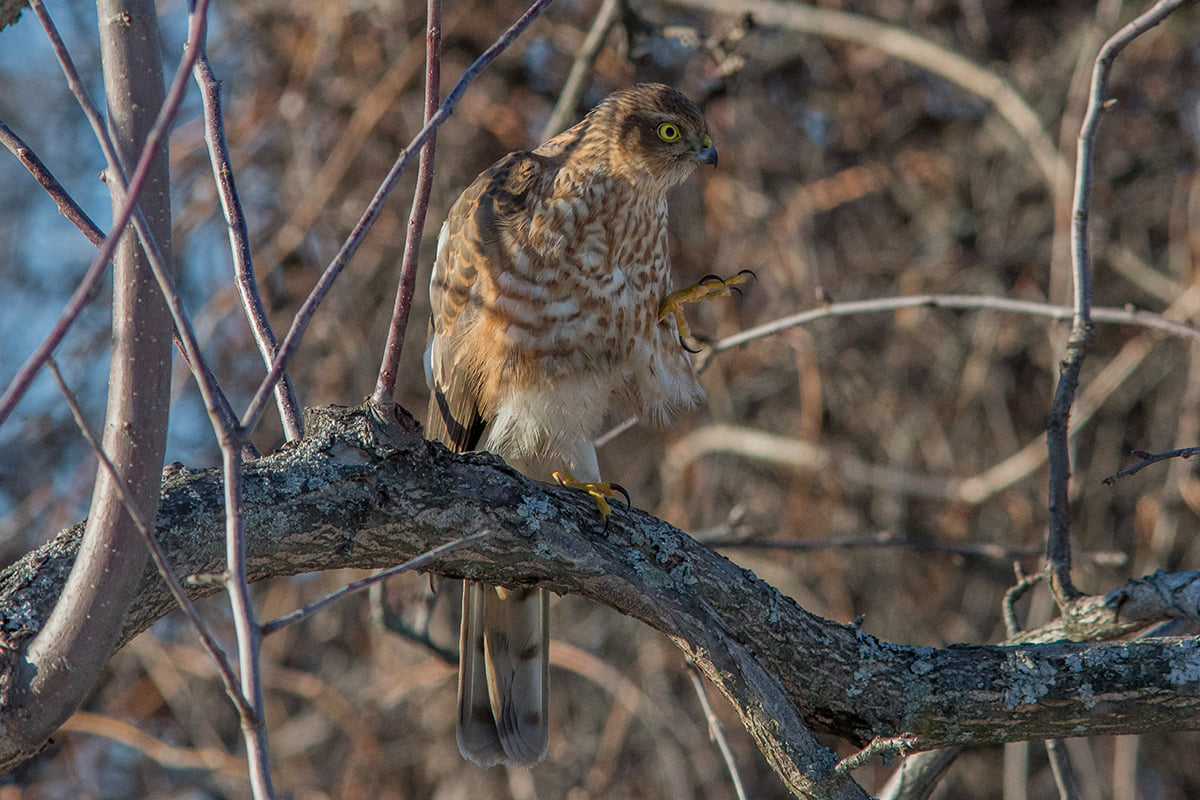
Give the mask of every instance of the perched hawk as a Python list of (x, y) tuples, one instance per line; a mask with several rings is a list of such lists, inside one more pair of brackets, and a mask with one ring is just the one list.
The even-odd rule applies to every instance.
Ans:
[[(581, 486), (603, 492), (593, 441), (609, 413), (662, 420), (672, 408), (693, 404), (701, 392), (672, 314), (667, 227), (667, 191), (690, 176), (699, 163), (716, 165), (717, 158), (703, 114), (684, 95), (662, 84), (643, 84), (610, 95), (581, 122), (532, 151), (509, 154), (479, 176), (454, 204), (441, 230), (431, 284), (432, 323), (425, 359), (431, 393), (426, 435), (458, 451), (486, 448), (531, 478), (549, 481), (555, 472), (573, 474)], [(463, 756), (480, 765), (532, 766), (544, 758), (548, 742), (548, 598), (545, 590), (467, 583), (464, 593), (460, 648), (458, 743)]]

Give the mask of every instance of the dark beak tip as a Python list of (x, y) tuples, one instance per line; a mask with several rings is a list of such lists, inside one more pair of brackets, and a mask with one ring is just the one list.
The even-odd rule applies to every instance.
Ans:
[(718, 164), (718, 154), (715, 147), (711, 146), (702, 149), (698, 152), (697, 157), (699, 163), (712, 165), (715, 168)]

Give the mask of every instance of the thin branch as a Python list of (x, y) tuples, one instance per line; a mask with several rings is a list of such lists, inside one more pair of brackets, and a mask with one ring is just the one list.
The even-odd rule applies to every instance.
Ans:
[(1082, 796), (1079, 789), (1065, 744), (1062, 739), (1050, 739), (1045, 742), (1047, 753), (1057, 789), (1061, 800), (1079, 800)]
[(897, 756), (903, 757), (912, 749), (916, 742), (916, 737), (909, 734), (902, 734), (898, 736), (884, 737), (876, 737), (865, 747), (839, 762), (835, 774), (842, 777), (848, 777), (853, 770), (860, 768), (876, 757), (882, 757), (886, 765), (890, 764), (891, 760)]
[(1189, 459), (1200, 453), (1200, 447), (1194, 446), (1160, 453), (1150, 453), (1139, 450), (1134, 450), (1130, 453), (1141, 460), (1137, 463), (1119, 471), (1113, 475), (1106, 478), (1102, 481), (1102, 485), (1111, 485), (1120, 479), (1134, 474), (1151, 465), (1162, 461), (1176, 458)]
[[(1071, 320), (1076, 310), (1071, 307), (995, 296), (926, 294), (912, 296), (879, 298), (835, 303), (793, 314), (740, 332), (715, 342), (712, 346), (713, 352), (721, 352), (796, 327), (826, 318), (875, 313), (888, 313), (901, 309), (925, 307), (960, 310), (988, 310), (1065, 320)], [(1200, 329), (1156, 313), (1128, 308), (1093, 308), (1090, 316), (1094, 322), (1139, 326), (1163, 332), (1177, 337), (1200, 341)]]
[(47, 364), (68, 404), (77, 425), (85, 439), (100, 461), (102, 466), (116, 483), (125, 507), (146, 543), (153, 561), (170, 592), (196, 630), (204, 647), (213, 659), (227, 691), (241, 714), (245, 711), (244, 702), (237, 689), (238, 681), (223, 651), (215, 640), (167, 559), (166, 553), (156, 539), (137, 506), (130, 485), (117, 470), (87, 423), (76, 397), (66, 384), (55, 360), (51, 357), (47, 360)]
[[(88, 239), (92, 244), (98, 247), (103, 243), (105, 235), (62, 185), (57, 180), (33, 150), (10, 128), (0, 120), (0, 141), (22, 164), (45, 190), (55, 202), (60, 213), (75, 225)], [(94, 293), (88, 293), (87, 302), (94, 298)], [(107, 266), (106, 262), (100, 266), (101, 271)]]
[(246, 563), (245, 520), (243, 506), (243, 467), (240, 442), (222, 436), (222, 481), (224, 490), (226, 562), (227, 568), (223, 581), (230, 603), (238, 648), (240, 691), (244, 703), (239, 704), (241, 726), (250, 766), (251, 788), (256, 800), (266, 800), (274, 797), (271, 779), (260, 666), (261, 631), (255, 620), (253, 605), (249, 595), (249, 580)]
[(468, 545), (476, 543), (492, 536), (492, 531), (484, 531), (445, 543), (403, 563), (362, 579), (347, 584), (321, 598), (283, 616), (262, 624), (260, 629), (263, 636), (269, 635), (289, 625), (296, 623), (321, 610), (343, 597), (374, 585), (395, 575), (421, 568), (436, 558)]
[[(1009, 562), (1015, 557), (1028, 557), (1037, 555), (1042, 552), (1041, 546), (1011, 547), (985, 543), (956, 543), (905, 539), (889, 531), (883, 531), (873, 535), (836, 537), (824, 539), (776, 540), (737, 538), (709, 538), (696, 534), (697, 539), (711, 547), (725, 549), (772, 549), (796, 551), (806, 551), (830, 549), (876, 548), (894, 548), (926, 553), (979, 557), (998, 561)], [(1129, 560), (1126, 553), (1115, 551), (1102, 551), (1085, 554), (1085, 559), (1092, 563), (1108, 566), (1122, 566)]]
[(624, 4), (623, 0), (603, 0), (585, 40), (576, 55), (562, 90), (541, 135), (543, 141), (548, 140), (566, 128), (574, 118), (585, 87), (585, 82), (612, 28), (619, 16)]
[[(26, 391), (33, 378), (54, 352), (84, 308), (94, 300), (100, 287), (100, 282), (111, 261), (98, 261), (93, 262), (75, 289), (51, 330), (31, 355), (27, 358), (0, 400), (0, 424)], [(103, 247), (106, 236), (53, 176), (33, 150), (12, 130), (0, 121), (0, 140), (21, 161), (55, 201), (61, 213), (76, 225), (94, 246)], [(176, 335), (176, 345), (191, 369), (207, 369), (206, 364), (194, 365), (189, 358), (181, 340)], [(232, 410), (223, 395), (219, 396), (226, 418), (233, 419)], [(68, 74), (74, 74), (74, 66), (67, 62)]]
[[(55, 350), (83, 309), (95, 295), (101, 278), (111, 259), (119, 238), (119, 232), (128, 220), (128, 211), (121, 215), (114, 215), (119, 219), (124, 218), (121, 228), (114, 228), (118, 235), (108, 237), (86, 272), (83, 280), (77, 288), (50, 333), (24, 363), (0, 398), (0, 425), (4, 422), (29, 387), (46, 360)], [(67, 49), (41, 0), (32, 0), (31, 6), (41, 22), (70, 87), (78, 100), (103, 150), (110, 169), (120, 170), (120, 161), (99, 113), (88, 96)], [(137, 197), (135, 193), (127, 196), (130, 207)], [(147, 157), (144, 161), (147, 165), (151, 161)]]
[(1008, 639), (1005, 644), (1024, 644), (1069, 639), (1073, 641), (1094, 641), (1111, 640), (1142, 633), (1165, 621), (1185, 621), (1193, 625), (1200, 623), (1200, 572), (1157, 573), (1134, 579), (1104, 595), (1083, 596), (1069, 604), (1065, 612), (1039, 628), (1020, 632)]
[[(48, 334), (34, 351), (25, 361), (0, 397), (0, 425), (4, 422), (28, 389), (37, 373), (50, 357), (66, 335), (82, 311), (97, 296), (101, 279), (112, 261), (96, 259), (91, 264)], [(26, 166), (52, 197), (61, 211), (98, 247), (103, 244), (105, 236), (53, 177), (29, 147), (6, 126), (0, 123), (0, 136), (6, 145)]]
[(1092, 332), (1091, 262), (1087, 228), (1089, 217), (1095, 145), (1102, 113), (1110, 104), (1106, 96), (1109, 74), (1115, 58), (1126, 46), (1183, 4), (1184, 0), (1161, 0), (1106, 41), (1096, 59), (1087, 109), (1079, 135), (1072, 219), (1071, 245), (1074, 286), (1074, 308), (1072, 329), (1049, 417), (1047, 436), (1049, 463), (1049, 522), (1046, 556), (1053, 594), (1061, 609), (1080, 595), (1071, 580), (1069, 482), (1071, 469), (1069, 446), (1069, 418), (1078, 384), (1079, 375)]
[(741, 800), (747, 800), (747, 795), (733, 756), (725, 736), (723, 726), (714, 712), (702, 682), (701, 673), (695, 663), (690, 659), (686, 659), (686, 664), (691, 683), (705, 716), (710, 738), (718, 747), (737, 796)]
[(917, 753), (908, 757), (894, 773), (879, 794), (879, 800), (928, 800), (938, 786), (945, 773), (965, 748), (957, 745), (932, 751)]
[[(126, 172), (97, 108), (87, 93), (68, 51), (41, 0), (31, 0), (31, 6), (45, 29), (72, 91), (84, 112), (105, 155), (109, 168), (106, 179), (121, 193), (123, 199), (114, 215), (114, 226), (87, 273), (99, 277), (97, 266), (107, 264), (120, 239), (120, 234), (131, 220), (170, 310), (182, 352), (196, 378), (211, 419), (222, 427), (229, 428), (234, 422), (232, 409), (204, 361), (192, 325), (174, 285), (170, 269), (136, 201), (146, 183), (153, 164), (165, 142), (186, 90), (189, 75), (197, 56), (196, 42), (204, 36), (208, 0), (199, 0), (195, 11), (189, 15), (188, 45), (154, 122), (147, 135), (131, 179), (125, 180)], [(0, 424), (15, 405), (45, 359), (24, 368), (0, 400)]]
[(1018, 582), (1006, 591), (1002, 604), (1003, 615), (1005, 623), (1007, 639), (1012, 640), (1024, 630), (1016, 614), (1015, 603), (1019, 600), (1046, 577), (1046, 573), (1038, 572), (1028, 576), (1024, 573), (1019, 563), (1014, 563), (1014, 569)]
[[(458, 643), (455, 639), (450, 647), (434, 641), (430, 633), (428, 619), (428, 608), (424, 630), (418, 630), (406, 623), (401, 614), (393, 610), (388, 604), (385, 583), (376, 583), (369, 588), (369, 604), (372, 623), (428, 650), (450, 667), (457, 667), (459, 662)], [(427, 598), (426, 603), (431, 604), (431, 600)]]
[[(220, 85), (213, 73), (206, 54), (206, 36), (197, 41), (198, 52), (192, 74), (200, 89), (205, 122), (204, 130), (216, 187), (226, 222), (232, 254), (236, 285), (241, 297), (243, 310), (266, 367), (270, 368), (277, 351), (278, 344), (269, 322), (255, 279), (247, 225), (237, 188), (226, 139), (219, 93)], [(290, 377), (285, 371), (275, 389), (275, 397), (287, 441), (295, 441), (303, 436), (300, 406)]]
[[(431, 132), (421, 149), (415, 192), (409, 218), (400, 278), (382, 361), (372, 399), (378, 406), (392, 403), (400, 360), (413, 299), (422, 238), (432, 185), (436, 144), (436, 129)], [(424, 106), (424, 121), (427, 126), (438, 111), (440, 91), (442, 0), (427, 0), (426, 67)]]
[(271, 369), (260, 385), (253, 399), (241, 418), (242, 427), (252, 431), (264, 410), (267, 399), (289, 360), (297, 348), (315, 310), (340, 272), (353, 256), (366, 233), (380, 214), (385, 201), (414, 154), (446, 119), (472, 81), (508, 47), (549, 4), (552, 0), (535, 0), (521, 17), (466, 70), (432, 118), (401, 152), (357, 223), (297, 313), (292, 325), (284, 339)]
[[(1074, 312), (1072, 307), (993, 296), (927, 294), (912, 296), (879, 298), (828, 304), (784, 317), (742, 331), (709, 344), (697, 369), (703, 370), (715, 354), (822, 319), (873, 313), (889, 313), (900, 309), (926, 307), (959, 310), (990, 310), (1070, 321)], [(1200, 342), (1200, 330), (1173, 317), (1188, 318), (1200, 307), (1200, 290), (1188, 289), (1162, 314), (1132, 309), (1096, 308), (1092, 310), (1093, 321), (1137, 326)], [(1011, 483), (1013, 479), (1004, 479), (998, 486), (991, 480), (978, 476), (963, 483), (962, 499), (974, 503), (986, 499), (986, 495)], [(594, 440), (596, 448), (606, 444), (636, 425), (640, 418), (631, 416)], [(1026, 456), (1024, 451), (1016, 456), (1024, 460), (1036, 459), (1036, 467), (1045, 459), (1045, 448), (1038, 442), (1039, 453)], [(1007, 467), (1003, 464), (995, 468), (1007, 474)], [(940, 496), (944, 489), (934, 488), (935, 495)], [(1079, 425), (1072, 423), (1072, 434)]]

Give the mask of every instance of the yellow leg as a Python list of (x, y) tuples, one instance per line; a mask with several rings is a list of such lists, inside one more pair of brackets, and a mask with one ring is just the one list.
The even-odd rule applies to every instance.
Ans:
[(690, 336), (690, 329), (682, 312), (684, 304), (706, 301), (720, 297), (732, 296), (733, 287), (744, 282), (755, 274), (749, 270), (742, 270), (735, 275), (723, 279), (714, 275), (707, 276), (696, 283), (683, 289), (673, 292), (661, 301), (659, 309), (659, 322), (673, 313), (679, 335), (683, 340)]
[(607, 519), (611, 513), (611, 508), (606, 498), (613, 497), (623, 494), (628, 504), (629, 496), (621, 487), (607, 482), (601, 482), (589, 483), (576, 480), (568, 470), (551, 473), (555, 480), (562, 486), (583, 491), (593, 497), (600, 512), (605, 519), (607, 524)]

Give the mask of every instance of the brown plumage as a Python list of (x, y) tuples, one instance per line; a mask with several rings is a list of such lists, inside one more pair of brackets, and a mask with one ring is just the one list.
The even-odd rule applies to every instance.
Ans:
[[(481, 448), (496, 453), (532, 479), (549, 480), (554, 471), (568, 470), (581, 482), (601, 481), (592, 440), (609, 414), (663, 419), (672, 408), (692, 404), (701, 392), (671, 316), (660, 320), (659, 306), (670, 291), (666, 193), (704, 163), (717, 164), (705, 117), (683, 94), (660, 84), (644, 84), (610, 95), (577, 125), (530, 152), (511, 153), (480, 175), (453, 205), (441, 231), (431, 283), (432, 324), (426, 355), (427, 378), (432, 392), (426, 434), (459, 451)], [(464, 594), (460, 657), (458, 742), (463, 755), (481, 765), (533, 766), (545, 756), (548, 739), (547, 594), (536, 588), (510, 589), (468, 582)]]

